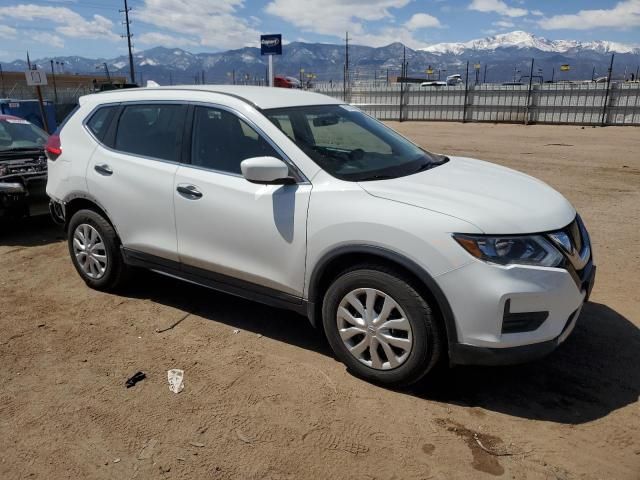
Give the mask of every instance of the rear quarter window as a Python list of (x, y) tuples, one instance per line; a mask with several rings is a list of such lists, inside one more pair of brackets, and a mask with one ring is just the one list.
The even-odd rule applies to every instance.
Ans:
[(100, 108), (94, 112), (86, 123), (86, 126), (99, 141), (104, 142), (108, 130), (114, 114), (118, 107), (119, 106), (108, 106)]

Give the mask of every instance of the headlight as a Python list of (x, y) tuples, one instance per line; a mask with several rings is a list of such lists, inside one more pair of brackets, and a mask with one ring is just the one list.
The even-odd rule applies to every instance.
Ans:
[(515, 264), (554, 267), (560, 265), (563, 261), (563, 256), (550, 242), (540, 235), (524, 236), (479, 236), (459, 234), (454, 234), (453, 238), (468, 252), (476, 258), (492, 263), (503, 265)]

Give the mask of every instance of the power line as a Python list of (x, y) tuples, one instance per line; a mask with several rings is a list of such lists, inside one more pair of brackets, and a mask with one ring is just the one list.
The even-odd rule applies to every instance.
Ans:
[(130, 75), (131, 83), (134, 84), (135, 80), (134, 66), (132, 50), (132, 44), (131, 40), (133, 36), (130, 31), (130, 27), (129, 12), (132, 9), (128, 7), (127, 0), (124, 0), (124, 10), (120, 10), (120, 12), (125, 14), (126, 35), (122, 36), (127, 38), (130, 69)]

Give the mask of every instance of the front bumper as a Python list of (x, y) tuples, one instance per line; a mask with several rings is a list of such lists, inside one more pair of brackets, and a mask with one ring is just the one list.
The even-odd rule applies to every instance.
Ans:
[[(450, 347), (450, 359), (453, 364), (497, 365), (521, 363), (545, 356), (552, 351), (568, 337), (577, 322), (582, 306), (589, 296), (595, 280), (595, 267), (591, 262), (578, 274), (559, 268), (520, 266), (503, 267), (475, 261), (466, 266), (438, 277), (438, 282), (448, 299), (454, 314), (458, 339)], [(505, 323), (514, 318), (537, 318), (537, 322), (518, 322), (515, 329)]]
[(7, 215), (39, 215), (48, 213), (48, 204), (49, 200), (46, 194), (46, 190), (47, 174), (40, 174), (13, 176), (4, 180), (0, 179), (0, 216)]
[[(554, 339), (538, 343), (524, 345), (513, 347), (499, 348), (481, 347), (465, 344), (453, 344), (450, 351), (451, 363), (459, 365), (499, 366), (519, 364), (528, 362), (542, 358), (550, 354), (561, 344), (566, 340), (576, 326), (582, 308), (582, 304), (568, 319), (560, 335)], [(595, 275), (595, 266), (593, 274)]]

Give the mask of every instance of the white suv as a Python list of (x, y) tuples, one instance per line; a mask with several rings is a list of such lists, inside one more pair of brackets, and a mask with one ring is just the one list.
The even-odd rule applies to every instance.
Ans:
[(275, 306), (291, 309), (308, 316), (312, 324), (322, 328), (337, 357), (356, 375), (384, 385), (405, 385), (418, 380), (442, 359), (454, 364), (499, 364), (521, 362), (549, 353), (570, 334), (592, 287), (595, 272), (588, 233), (569, 201), (544, 183), (518, 172), (478, 160), (429, 153), (358, 109), (323, 95), (300, 91), (258, 87), (206, 86), (135, 89), (81, 97), (79, 107), (48, 145), (48, 188), (53, 216), (66, 225), (71, 260), (88, 286), (106, 291), (120, 285), (132, 267), (140, 267)]

